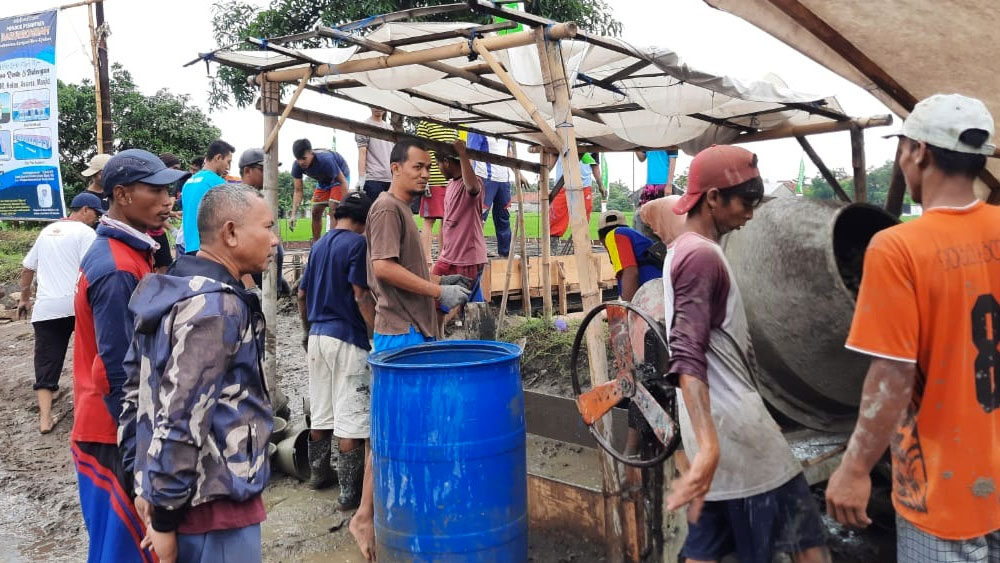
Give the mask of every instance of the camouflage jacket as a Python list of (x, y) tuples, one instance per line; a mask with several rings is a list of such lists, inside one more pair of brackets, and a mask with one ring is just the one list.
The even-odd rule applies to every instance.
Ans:
[(153, 528), (162, 531), (176, 529), (189, 508), (221, 497), (242, 502), (262, 493), (270, 475), (267, 445), (272, 429), (272, 408), (262, 369), (264, 349), (264, 322), (258, 297), (249, 292), (219, 264), (202, 258), (183, 256), (166, 275), (147, 275), (133, 294), (128, 307), (135, 316), (135, 332), (125, 363), (126, 376), (125, 393), (118, 436), (126, 471), (134, 475), (136, 495), (146, 498), (153, 507)]

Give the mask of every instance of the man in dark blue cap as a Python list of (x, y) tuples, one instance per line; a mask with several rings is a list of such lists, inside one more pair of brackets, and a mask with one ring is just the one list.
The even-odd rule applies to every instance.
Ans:
[(130, 149), (118, 153), (107, 162), (102, 171), (104, 191), (110, 202), (108, 212), (100, 219), (95, 240), (82, 260), (75, 298), (74, 385), (74, 425), (71, 435), (71, 448), (77, 472), (81, 507), (90, 538), (88, 561), (145, 562), (153, 559), (140, 545), (145, 533), (144, 522), (133, 505), (132, 476), (126, 474), (118, 445), (118, 420), (122, 405), (125, 374), (123, 363), (133, 332), (133, 318), (127, 307), (131, 295), (141, 278), (152, 271), (152, 253), (158, 245), (146, 234), (148, 230), (162, 228), (170, 213), (169, 186), (186, 173), (167, 168), (157, 156), (144, 150)]
[[(27, 318), (30, 310), (35, 339), (34, 356), (35, 380), (34, 388), (38, 399), (40, 432), (44, 434), (50, 432), (56, 421), (51, 415), (52, 396), (57, 389), (68, 345), (74, 326), (74, 296), (81, 260), (96, 237), (94, 227), (103, 211), (103, 204), (97, 195), (85, 191), (77, 195), (70, 204), (71, 214), (65, 219), (51, 223), (42, 230), (24, 259), (21, 275), (21, 295), (17, 310), (18, 318)], [(31, 303), (32, 284), (37, 278), (37, 292), (33, 308)]]

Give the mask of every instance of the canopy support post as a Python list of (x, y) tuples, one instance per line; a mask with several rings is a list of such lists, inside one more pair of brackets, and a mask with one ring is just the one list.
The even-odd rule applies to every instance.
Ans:
[(889, 213), (898, 218), (902, 213), (902, 208), (906, 189), (905, 182), (899, 163), (901, 147), (897, 145), (897, 149), (892, 170), (892, 174), (885, 204), (885, 210)]
[(552, 283), (549, 213), (548, 190), (550, 159), (550, 153), (542, 151), (540, 162), (539, 184), (540, 228), (540, 249), (542, 266), (541, 273), (542, 299), (543, 317), (547, 326), (551, 319), (553, 310), (552, 295)]
[[(555, 146), (563, 160), (563, 171), (582, 301), (583, 309), (587, 311), (599, 305), (602, 298), (597, 280), (597, 271), (592, 260), (589, 220), (585, 207), (579, 156), (570, 101), (570, 85), (567, 78), (559, 42), (546, 37), (541, 48), (540, 57), (547, 61), (554, 96), (552, 116), (561, 142)], [(606, 451), (600, 450), (599, 455), (605, 506), (605, 530), (607, 561), (618, 563), (624, 560), (624, 531), (621, 502), (621, 486), (618, 467), (613, 458)], [(606, 343), (602, 337), (600, 323), (592, 323), (586, 333), (587, 350), (591, 380), (594, 386), (608, 382)], [(610, 436), (609, 429), (600, 420), (594, 426), (606, 436)]]
[[(520, 227), (520, 236), (518, 240), (520, 252), (520, 261), (522, 293), (522, 308), (525, 318), (532, 318), (531, 303), (529, 260), (527, 252), (527, 241), (521, 171), (514, 168), (515, 192), (518, 205), (517, 221)], [(513, 144), (509, 144), (508, 156), (516, 158), (516, 148)]]
[[(264, 372), (265, 381), (272, 396), (272, 403), (277, 410), (285, 404), (284, 395), (280, 392), (277, 370), (277, 345), (276, 341), (277, 325), (277, 297), (278, 277), (282, 273), (278, 271), (276, 259), (271, 259), (263, 276), (262, 285), (263, 301), (262, 305), (266, 326)], [(280, 239), (280, 230), (278, 226), (278, 151), (277, 142), (273, 141), (265, 151), (264, 158), (264, 174), (263, 195), (275, 218), (275, 225), (273, 229)], [(277, 133), (278, 119), (280, 108), (280, 85), (272, 82), (265, 82), (260, 85), (260, 107), (264, 117), (265, 125), (264, 129), (265, 139)]]
[(802, 136), (797, 136), (796, 139), (814, 164), (815, 164), (824, 178), (839, 198), (846, 203), (850, 203), (851, 199), (846, 193), (836, 178), (820, 158), (806, 138)]
[(863, 130), (859, 127), (853, 125), (850, 129), (850, 133), (852, 153), (852, 160), (854, 187), (855, 202), (868, 202), (866, 179), (866, 173)]

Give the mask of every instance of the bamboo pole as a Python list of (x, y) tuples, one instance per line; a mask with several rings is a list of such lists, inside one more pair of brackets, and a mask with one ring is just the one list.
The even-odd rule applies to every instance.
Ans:
[[(498, 316), (497, 329), (498, 333), (502, 329), (505, 318), (507, 306), (509, 298), (509, 288), (512, 275), (514, 256), (513, 252), (508, 254), (507, 264), (500, 308)], [(515, 222), (514, 236), (517, 236), (521, 226), (521, 222)]]
[[(416, 140), (427, 146), (432, 150), (439, 150), (448, 151), (452, 144), (417, 137), (398, 131), (386, 129), (363, 123), (314, 111), (297, 108), (293, 108), (289, 113), (289, 118), (294, 120), (337, 129), (388, 141), (394, 143), (406, 139)], [(467, 149), (470, 159), (502, 166), (521, 169), (537, 173), (539, 169), (539, 164), (533, 162), (511, 158), (486, 152)], [(288, 107), (283, 104), (278, 104), (279, 110), (283, 110)]]
[[(276, 409), (281, 407), (279, 381), (277, 370), (277, 279), (278, 273), (276, 260), (272, 259), (263, 275), (262, 285), (263, 301), (262, 306), (266, 327), (264, 373), (265, 381), (272, 395), (272, 402)], [(278, 218), (278, 142), (273, 142), (265, 152), (263, 195), (274, 216)], [(265, 83), (260, 86), (261, 100), (261, 110), (264, 116), (264, 130), (265, 138), (269, 138), (277, 129), (280, 95), (280, 85), (275, 83)], [(280, 232), (277, 219), (274, 228), (280, 239)]]
[(559, 148), (561, 141), (547, 121), (540, 113), (535, 105), (528, 97), (517, 82), (503, 67), (497, 58), (487, 49), (483, 45), (482, 40), (477, 39), (473, 41), (473, 47), (480, 56), (484, 59), (508, 90), (529, 115), (534, 123), (552, 146)]
[(271, 130), (262, 149), (266, 153), (275, 141), (280, 130), (288, 116), (294, 107), (300, 95), (309, 81), (310, 72), (306, 71), (303, 75), (289, 102), (285, 107), (277, 121), (275, 126)]
[(856, 118), (844, 121), (834, 121), (803, 125), (787, 125), (773, 129), (740, 135), (733, 140), (733, 144), (794, 137), (803, 137), (809, 135), (849, 130), (853, 127), (857, 127), (861, 129), (891, 125), (893, 121), (892, 115), (887, 114), (862, 118)]
[[(531, 302), (529, 260), (526, 241), (527, 237), (524, 210), (524, 204), (522, 184), (522, 178), (520, 170), (515, 169), (514, 172), (516, 188), (516, 196), (518, 204), (518, 208), (517, 221), (520, 227), (519, 247), (520, 249), (520, 262), (522, 289), (522, 309), (526, 318), (531, 318)], [(516, 148), (513, 144), (509, 144), (508, 156), (516, 157)]]
[[(596, 272), (592, 260), (589, 220), (585, 208), (579, 157), (570, 101), (571, 93), (565, 70), (559, 43), (547, 38), (541, 46), (540, 56), (547, 60), (555, 99), (552, 113), (561, 142), (557, 147), (562, 147), (563, 172), (579, 278), (579, 284), (584, 311), (592, 309), (600, 304), (601, 298)], [(600, 450), (599, 455), (605, 504), (605, 529), (607, 560), (616, 563), (624, 560), (623, 524), (621, 502), (621, 487), (617, 464), (607, 451)], [(595, 387), (608, 381), (608, 364), (601, 323), (592, 323), (586, 332), (586, 339), (591, 381)], [(608, 428), (599, 420), (595, 425), (598, 431), (609, 437)]]
[[(94, 17), (93, 10), (90, 4), (97, 0), (76, 4), (77, 5), (86, 5), (88, 15), (91, 43), (92, 57), (95, 79), (94, 87), (95, 91), (96, 117), (96, 142), (98, 153), (104, 152), (103, 110), (102, 97), (97, 40), (97, 35)], [(63, 8), (74, 7), (72, 6), (64, 6)]]
[(539, 180), (540, 232), (540, 240), (542, 268), (541, 273), (543, 318), (547, 324), (551, 319), (552, 311), (551, 265), (549, 211), (548, 192), (548, 181), (550, 158), (549, 153), (542, 152)]
[(852, 153), (853, 181), (854, 196), (855, 202), (868, 202), (866, 179), (866, 169), (865, 162), (863, 130), (856, 126), (850, 128), (850, 134)]
[[(385, 56), (350, 60), (338, 65), (322, 64), (312, 69), (312, 76), (322, 76), (362, 72), (437, 61), (466, 56), (474, 53), (468, 41), (464, 41), (410, 52), (400, 52)], [(482, 40), (485, 47), (491, 50), (500, 50), (532, 44), (535, 40), (532, 32), (525, 31), (506, 35), (489, 37)], [(259, 83), (263, 80), (277, 82), (293, 82), (301, 77), (302, 67), (293, 68), (276, 70), (257, 75), (254, 79)], [(578, 29), (574, 22), (566, 22), (553, 25), (546, 30), (548, 37), (552, 39), (562, 39), (574, 37)]]

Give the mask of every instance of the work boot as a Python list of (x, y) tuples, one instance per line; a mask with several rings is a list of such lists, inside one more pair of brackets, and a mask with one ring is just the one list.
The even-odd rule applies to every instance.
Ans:
[(313, 489), (319, 489), (335, 484), (337, 476), (330, 464), (331, 437), (326, 437), (315, 441), (311, 439), (308, 442), (308, 454), (310, 469), (310, 477), (308, 482), (308, 486)]
[(363, 445), (346, 452), (340, 452), (337, 468), (340, 486), (339, 506), (341, 510), (351, 510), (359, 506), (362, 492), (365, 458), (365, 449)]

